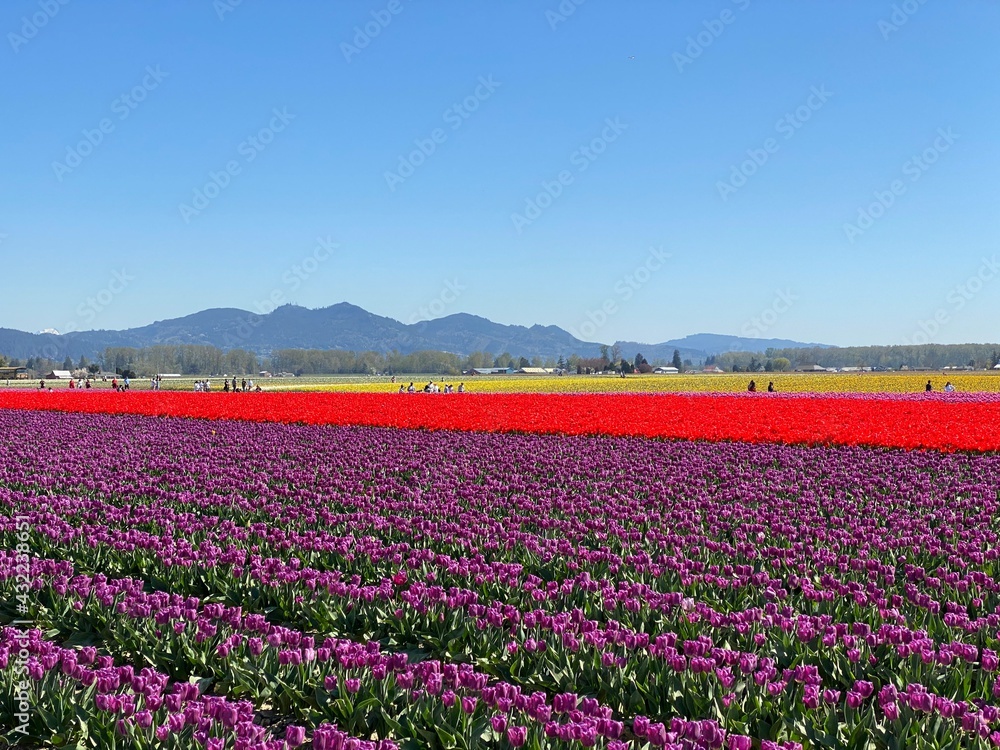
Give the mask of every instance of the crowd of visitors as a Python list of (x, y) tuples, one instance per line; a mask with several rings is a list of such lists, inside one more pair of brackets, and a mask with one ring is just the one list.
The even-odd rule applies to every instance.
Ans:
[(452, 392), (464, 393), (465, 389), (464, 382), (459, 384), (457, 389), (451, 384), (439, 384), (429, 381), (422, 389), (418, 389), (412, 381), (406, 386), (400, 385), (398, 393), (413, 393), (417, 392), (432, 393), (454, 393)]

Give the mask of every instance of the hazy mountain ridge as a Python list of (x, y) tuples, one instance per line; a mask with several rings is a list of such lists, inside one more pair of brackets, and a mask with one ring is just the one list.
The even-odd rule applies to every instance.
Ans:
[[(316, 310), (287, 304), (264, 316), (234, 308), (215, 308), (122, 331), (98, 330), (62, 334), (30, 333), (0, 327), (0, 353), (13, 358), (46, 357), (50, 359), (97, 357), (108, 347), (142, 347), (185, 344), (210, 345), (224, 350), (243, 349), (265, 356), (279, 349), (329, 349), (408, 353), (420, 350), (436, 350), (465, 355), (478, 351), (527, 357), (556, 358), (575, 354), (585, 357), (600, 357), (601, 344), (581, 341), (557, 326), (537, 324), (530, 326), (500, 324), (472, 314), (458, 313), (432, 320), (406, 324), (345, 302)], [(632, 360), (638, 351), (649, 361), (670, 359), (677, 348), (685, 359), (699, 360), (728, 351), (764, 351), (767, 347), (782, 348), (823, 346), (776, 339), (753, 339), (715, 334), (697, 334), (656, 344), (617, 342), (622, 356)]]

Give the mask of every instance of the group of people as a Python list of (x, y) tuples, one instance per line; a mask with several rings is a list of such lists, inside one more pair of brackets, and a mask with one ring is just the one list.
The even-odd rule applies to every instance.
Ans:
[[(954, 392), (955, 388), (953, 384), (949, 381), (947, 381), (943, 389), (946, 392)], [(930, 380), (928, 380), (925, 386), (925, 392), (932, 392), (933, 388), (932, 384)]]
[[(69, 379), (68, 390), (86, 389), (93, 389), (92, 380), (88, 377), (85, 381), (83, 378), (73, 378)], [(127, 391), (130, 387), (129, 378), (124, 378), (120, 384), (116, 377), (112, 382), (112, 389), (115, 391)], [(52, 390), (52, 388), (46, 386), (45, 380), (40, 380), (38, 390)]]
[[(464, 382), (459, 384), (457, 388), (450, 384), (444, 384), (442, 387), (430, 380), (421, 390), (425, 393), (452, 393), (456, 392), (461, 393), (465, 392)], [(413, 381), (407, 386), (400, 385), (398, 393), (414, 393), (418, 391)]]
[[(223, 392), (261, 392), (262, 390), (259, 384), (255, 386), (254, 382), (245, 378), (239, 381), (234, 376), (232, 380), (224, 379), (223, 384)], [(211, 380), (203, 380), (195, 381), (193, 389), (197, 392), (211, 392)]]
[[(955, 392), (955, 387), (950, 381), (945, 384), (943, 390), (946, 392)], [(747, 392), (756, 392), (757, 388), (754, 380), (751, 380), (748, 385)], [(928, 380), (925, 386), (925, 392), (933, 392), (933, 387), (932, 382)], [(768, 383), (767, 390), (769, 392), (775, 392), (773, 381)]]
[(245, 392), (256, 391), (258, 392), (262, 390), (259, 385), (255, 386), (252, 380), (243, 379), (238, 383), (236, 377), (233, 377), (230, 385), (229, 381), (224, 380), (223, 392)]

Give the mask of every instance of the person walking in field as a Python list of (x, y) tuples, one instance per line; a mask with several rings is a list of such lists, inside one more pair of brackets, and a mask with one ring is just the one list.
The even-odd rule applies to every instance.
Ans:
[(768, 383), (767, 391), (772, 393), (775, 392), (773, 381), (772, 381)]
[(925, 392), (931, 392), (933, 389), (932, 385), (930, 380), (928, 380), (925, 386)]
[(754, 380), (751, 380), (748, 385), (748, 392), (756, 392), (756, 385)]

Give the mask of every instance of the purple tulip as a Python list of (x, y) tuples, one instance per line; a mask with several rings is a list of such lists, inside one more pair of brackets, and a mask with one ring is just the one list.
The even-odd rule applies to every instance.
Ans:
[(526, 743), (527, 737), (527, 727), (512, 725), (507, 728), (506, 734), (507, 740), (512, 747), (521, 747)]
[(284, 740), (289, 747), (297, 747), (301, 745), (305, 742), (305, 728), (301, 726), (290, 725), (286, 727)]

